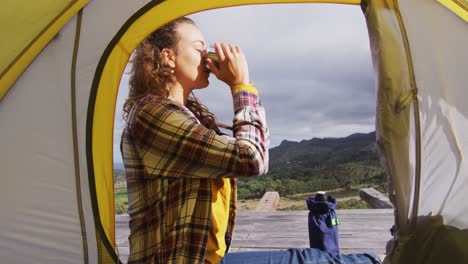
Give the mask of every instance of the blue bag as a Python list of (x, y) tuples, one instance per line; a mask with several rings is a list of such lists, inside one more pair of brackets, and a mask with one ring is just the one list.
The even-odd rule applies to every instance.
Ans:
[(338, 228), (339, 221), (335, 212), (336, 204), (336, 199), (330, 195), (325, 196), (322, 192), (315, 196), (311, 196), (306, 200), (308, 208), (310, 211), (308, 217), (308, 223), (310, 247), (326, 251), (333, 255), (339, 255)]

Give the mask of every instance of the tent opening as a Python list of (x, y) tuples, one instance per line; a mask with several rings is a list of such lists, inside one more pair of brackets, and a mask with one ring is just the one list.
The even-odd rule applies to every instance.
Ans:
[[(286, 5), (265, 5), (234, 7), (201, 12), (190, 15), (202, 32), (207, 42), (222, 41), (239, 44), (243, 49), (248, 60), (251, 79), (258, 88), (262, 102), (265, 107), (271, 135), (271, 150), (277, 155), (289, 143), (302, 143), (313, 140), (342, 139), (363, 136), (374, 142), (376, 93), (365, 19), (359, 6), (323, 4), (290, 4)], [(387, 194), (388, 190), (386, 175), (378, 160), (377, 147), (371, 141), (361, 155), (354, 158), (342, 152), (335, 150), (344, 159), (334, 163), (330, 159), (319, 163), (311, 157), (293, 157), (286, 164), (273, 155), (268, 175), (249, 179), (238, 180), (239, 211), (253, 210), (265, 191), (278, 191), (281, 197), (280, 210), (307, 210), (306, 203), (298, 198), (318, 190), (343, 190), (332, 193), (338, 196), (341, 208), (366, 208), (367, 204), (359, 198), (358, 189), (364, 187), (374, 187)], [(120, 83), (114, 122), (114, 139), (113, 143), (115, 212), (119, 214), (127, 214), (127, 198), (125, 176), (120, 150), (120, 138), (125, 123), (122, 119), (122, 106), (128, 94), (128, 83), (132, 65), (130, 61), (126, 67)], [(193, 92), (224, 124), (231, 124), (233, 116), (229, 88), (212, 75), (209, 86)], [(127, 240), (129, 230), (120, 225), (116, 231), (117, 244)], [(391, 237), (388, 231), (375, 247), (381, 249), (380, 255), (384, 253), (385, 242)], [(125, 260), (127, 256), (121, 253), (121, 259)], [(129, 252), (125, 248), (119, 252)], [(289, 167), (290, 172), (284, 171)]]

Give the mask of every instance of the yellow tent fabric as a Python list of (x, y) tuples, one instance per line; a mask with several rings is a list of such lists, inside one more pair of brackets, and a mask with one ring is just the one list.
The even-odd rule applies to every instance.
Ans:
[[(371, 49), (375, 67), (379, 77), (377, 79), (380, 90), (377, 100), (382, 108), (377, 112), (376, 123), (376, 128), (380, 133), (376, 134), (380, 154), (383, 160), (391, 181), (389, 193), (395, 192), (396, 197), (390, 194), (390, 198), (396, 207), (399, 213), (396, 217), (396, 224), (401, 232), (408, 232), (409, 203), (399, 203), (395, 201), (409, 201), (411, 193), (411, 178), (407, 177), (398, 181), (394, 180), (400, 175), (413, 175), (410, 164), (411, 158), (408, 151), (401, 151), (410, 149), (410, 117), (412, 109), (406, 105), (402, 105), (397, 113), (394, 112), (395, 107), (394, 102), (403, 102), (404, 95), (409, 94), (411, 99), (414, 91), (410, 76), (411, 70), (407, 62), (404, 31), (399, 27), (401, 21), (397, 15), (389, 16), (382, 10), (387, 9), (397, 12), (398, 8), (396, 1), (381, 1), (377, 2), (370, 2), (367, 8), (367, 15), (369, 35), (374, 36)], [(379, 49), (385, 45), (392, 48)]]
[[(362, 5), (367, 20), (378, 92), (376, 128), (381, 157), (390, 178), (391, 199), (396, 209), (395, 221), (398, 227), (398, 246), (393, 248), (387, 262), (399, 263), (408, 258), (407, 252), (419, 252), (416, 262), (428, 263), (428, 249), (453, 238), (452, 252), (465, 261), (467, 252), (459, 246), (467, 242), (468, 207), (461, 202), (468, 187), (468, 165), (465, 160), (468, 138), (468, 110), (463, 100), (466, 96), (468, 56), (464, 51), (468, 43), (465, 0), (440, 0), (447, 8), (435, 1), (409, 0), (334, 0), (327, 1), (301, 0), (230, 0), (226, 1), (206, 0), (181, 1), (177, 0), (156, 1), (96, 0), (92, 1), (76, 0), (60, 1), (42, 0), (26, 3), (19, 1), (7, 1), (0, 11), (0, 31), (6, 41), (0, 42), (0, 123), (2, 134), (0, 145), (2, 175), (8, 175), (0, 186), (2, 215), (0, 219), (0, 255), (6, 263), (118, 263), (115, 240), (113, 188), (112, 138), (116, 96), (119, 82), (131, 52), (144, 37), (163, 24), (177, 17), (209, 9), (250, 4), (323, 2)], [(430, 252), (435, 260), (447, 253), (439, 250)], [(426, 238), (422, 244), (417, 236)]]
[[(150, 3), (136, 14), (132, 20), (127, 22), (121, 30), (122, 35), (117, 35), (114, 39), (112, 44), (106, 52), (105, 56), (108, 56), (103, 64), (102, 73), (98, 71), (96, 76), (100, 76), (99, 83), (94, 83), (96, 91), (96, 100), (93, 120), (93, 141), (99, 143), (93, 144), (93, 158), (95, 170), (101, 172), (99, 178), (96, 178), (96, 186), (101, 186), (97, 193), (102, 223), (111, 223), (104, 228), (109, 237), (113, 237), (113, 198), (112, 186), (113, 182), (113, 173), (112, 154), (112, 137), (109, 136), (113, 129), (113, 124), (115, 109), (115, 102), (121, 77), (131, 53), (142, 40), (146, 36), (160, 26), (175, 18), (202, 10), (243, 4), (238, 1), (228, 1), (223, 3), (202, 1), (195, 0), (181, 5), (176, 1), (165, 1), (157, 5)], [(360, 1), (350, 0), (344, 0), (340, 1), (327, 1), (335, 3), (358, 4)], [(250, 4), (255, 3), (259, 4), (279, 2), (281, 1), (273, 1), (260, 0), (256, 1), (249, 1)], [(309, 2), (320, 2), (318, 1), (306, 1)]]
[(57, 33), (89, 0), (70, 0), (66, 1), (44, 0), (32, 1), (26, 4), (15, 1), (7, 1), (3, 3), (0, 12), (0, 31), (4, 41), (0, 42), (0, 101), (12, 84), (39, 53), (50, 41)]
[(438, 1), (451, 10), (458, 15), (467, 22), (468, 22), (468, 1), (466, 0), (438, 0)]

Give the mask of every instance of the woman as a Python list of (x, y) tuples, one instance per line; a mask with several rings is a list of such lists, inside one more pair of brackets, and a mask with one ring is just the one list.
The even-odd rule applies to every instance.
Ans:
[[(130, 82), (129, 97), (124, 106), (124, 117), (127, 123), (122, 135), (121, 149), (125, 166), (128, 193), (130, 222), (130, 252), (128, 263), (220, 263), (334, 263), (379, 263), (372, 255), (332, 256), (315, 249), (292, 249), (285, 251), (229, 253), (224, 256), (229, 247), (233, 232), (236, 209), (236, 178), (261, 175), (267, 172), (269, 136), (264, 111), (260, 103), (257, 90), (250, 82), (247, 62), (241, 49), (235, 45), (215, 43), (215, 50), (219, 59), (219, 69), (211, 59), (206, 59), (206, 43), (200, 31), (189, 18), (178, 18), (152, 33), (136, 50)], [(210, 71), (231, 88), (235, 116), (232, 128), (234, 137), (224, 135), (220, 130), (216, 118), (190, 93), (194, 90), (207, 87)]]
[[(211, 59), (206, 59), (206, 44), (201, 32), (189, 18), (179, 18), (158, 29), (140, 44), (134, 57), (129, 96), (124, 106), (124, 117), (127, 123), (122, 135), (121, 148), (126, 171), (130, 221), (130, 255), (127, 263), (218, 263), (228, 248), (231, 240), (234, 224), (236, 205), (236, 185), (235, 178), (255, 176), (266, 173), (268, 166), (268, 153), (269, 135), (265, 120), (264, 110), (261, 106), (256, 88), (250, 83), (247, 62), (241, 49), (235, 45), (214, 43), (219, 60), (219, 70)], [(233, 137), (222, 134), (215, 117), (190, 93), (194, 90), (208, 87), (210, 71), (229, 86), (232, 93), (235, 117), (233, 123)]]

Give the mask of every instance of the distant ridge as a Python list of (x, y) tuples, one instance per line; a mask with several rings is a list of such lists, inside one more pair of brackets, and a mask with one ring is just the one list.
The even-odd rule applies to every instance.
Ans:
[(318, 138), (314, 138), (307, 140), (301, 140), (300, 142), (296, 141), (291, 141), (286, 139), (281, 142), (279, 146), (286, 145), (293, 145), (302, 143), (315, 142), (327, 142), (339, 141), (343, 139), (354, 140), (375, 140), (375, 132), (372, 132), (368, 133), (354, 133), (346, 137), (330, 137)]
[[(279, 146), (270, 149), (270, 166), (275, 166), (276, 164), (298, 160), (306, 159), (319, 161), (342, 162), (360, 160), (377, 160), (377, 149), (375, 145), (375, 132), (368, 133), (355, 133), (343, 138), (330, 137), (320, 138), (314, 138), (307, 140), (302, 140), (299, 142), (284, 139)], [(115, 170), (124, 170), (124, 164), (121, 162), (117, 162), (113, 164)]]
[(314, 162), (323, 164), (326, 163), (339, 163), (353, 161), (374, 160), (378, 160), (378, 154), (375, 142), (375, 132), (371, 132), (369, 133), (355, 133), (343, 138), (334, 138), (330, 137), (322, 138), (313, 138), (309, 140), (303, 140), (299, 142), (286, 140), (283, 140), (279, 146), (270, 149), (270, 164), (273, 166), (286, 162), (291, 162), (297, 160), (307, 160), (309, 163)]
[[(279, 146), (270, 149), (270, 162), (269, 171), (266, 175), (258, 177), (241, 178), (238, 182), (238, 199), (261, 198), (266, 191), (277, 191), (281, 196), (312, 192), (319, 190), (335, 190), (341, 188), (348, 189), (363, 186), (384, 189), (386, 188), (386, 175), (379, 162), (374, 131), (369, 133), (357, 133), (341, 138), (314, 138), (297, 142), (284, 139)], [(125, 180), (124, 164), (117, 161), (114, 165), (114, 179), (116, 184), (123, 184)]]

